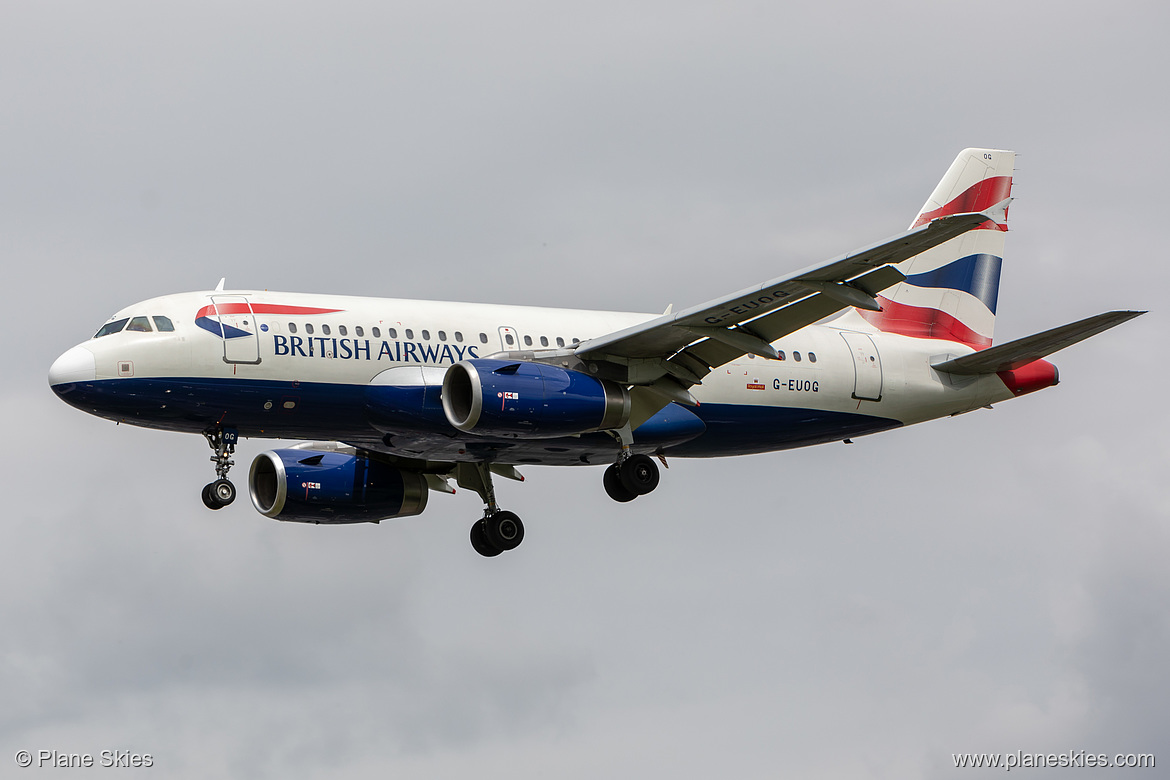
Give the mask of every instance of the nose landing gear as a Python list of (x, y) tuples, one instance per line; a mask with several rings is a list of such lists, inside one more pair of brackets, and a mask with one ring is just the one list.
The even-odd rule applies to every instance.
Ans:
[(202, 502), (210, 509), (217, 510), (232, 503), (236, 497), (236, 487), (227, 477), (229, 471), (234, 462), (231, 458), (238, 440), (238, 432), (233, 429), (224, 429), (219, 427), (202, 432), (215, 454), (209, 459), (216, 464), (217, 479), (202, 488)]

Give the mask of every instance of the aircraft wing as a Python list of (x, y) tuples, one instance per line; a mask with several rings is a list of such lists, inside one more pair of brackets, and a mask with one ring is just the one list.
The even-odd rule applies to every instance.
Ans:
[(988, 212), (948, 215), (876, 244), (762, 284), (580, 344), (574, 352), (598, 375), (656, 391), (656, 395), (694, 405), (687, 388), (700, 382), (710, 370), (750, 353), (774, 360), (778, 355), (769, 343), (850, 306), (879, 310), (875, 294), (906, 278), (892, 266), (984, 224), (1006, 206), (1006, 201)]

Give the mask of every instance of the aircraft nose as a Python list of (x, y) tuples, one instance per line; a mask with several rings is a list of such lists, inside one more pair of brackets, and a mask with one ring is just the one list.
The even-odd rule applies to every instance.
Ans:
[(48, 379), (51, 386), (74, 383), (92, 381), (96, 380), (96, 362), (94, 354), (83, 346), (76, 346), (68, 350), (55, 360), (49, 370)]

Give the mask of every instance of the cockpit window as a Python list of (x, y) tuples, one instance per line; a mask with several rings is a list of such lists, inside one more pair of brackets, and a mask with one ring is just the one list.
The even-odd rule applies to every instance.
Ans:
[(167, 316), (155, 315), (153, 318), (156, 329), (160, 332), (174, 332), (174, 327), (172, 322)]
[(130, 318), (124, 318), (103, 325), (95, 335), (94, 338), (98, 338), (115, 333), (120, 332), (126, 325)]
[(127, 331), (144, 332), (153, 332), (147, 316), (139, 316), (132, 319), (126, 329)]

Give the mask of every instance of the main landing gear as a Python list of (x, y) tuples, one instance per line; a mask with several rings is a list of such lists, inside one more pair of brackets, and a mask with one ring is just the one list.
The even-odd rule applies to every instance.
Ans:
[(486, 463), (459, 463), (457, 471), (457, 481), (460, 486), (477, 492), (485, 503), (484, 516), (473, 524), (470, 531), (471, 545), (483, 557), (492, 557), (517, 548), (524, 539), (524, 525), (515, 513), (500, 509), (496, 503), (491, 471)]
[(217, 510), (232, 503), (236, 497), (236, 489), (233, 483), (226, 478), (234, 462), (231, 458), (238, 440), (238, 433), (233, 429), (223, 429), (219, 427), (202, 432), (215, 454), (210, 458), (216, 465), (217, 480), (203, 487), (202, 500), (209, 509)]
[(650, 456), (643, 454), (633, 454), (623, 458), (606, 469), (603, 478), (603, 485), (608, 495), (614, 500), (620, 502), (629, 502), (641, 495), (648, 494), (658, 486), (660, 479), (659, 467)]

